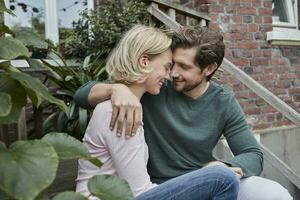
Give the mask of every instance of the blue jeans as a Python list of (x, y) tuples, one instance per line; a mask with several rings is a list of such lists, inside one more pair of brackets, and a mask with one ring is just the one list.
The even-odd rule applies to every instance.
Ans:
[(219, 165), (215, 166), (205, 167), (200, 169), (183, 175), (169, 180), (140, 195), (135, 198), (135, 200), (236, 200), (238, 195), (239, 187), (239, 181), (234, 173), (228, 168), (224, 166)]

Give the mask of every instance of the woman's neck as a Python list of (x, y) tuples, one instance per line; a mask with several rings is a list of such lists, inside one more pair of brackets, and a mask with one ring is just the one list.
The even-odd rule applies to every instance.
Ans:
[(143, 86), (143, 85), (138, 83), (135, 83), (128, 85), (128, 87), (132, 92), (138, 99), (142, 99), (141, 98), (146, 91), (146, 90)]

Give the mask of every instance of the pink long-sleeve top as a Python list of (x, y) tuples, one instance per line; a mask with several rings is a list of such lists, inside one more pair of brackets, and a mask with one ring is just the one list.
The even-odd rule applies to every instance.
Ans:
[[(144, 138), (144, 132), (143, 127), (139, 127), (135, 136), (129, 139), (125, 139), (124, 132), (120, 138), (116, 136), (115, 130), (110, 130), (109, 125), (112, 113), (112, 106), (111, 101), (105, 101), (105, 102), (98, 104), (95, 109), (84, 136), (83, 142), (92, 156), (100, 159), (104, 164), (99, 168), (95, 166), (88, 161), (84, 160), (79, 160), (78, 173), (77, 180), (76, 191), (88, 197), (90, 194), (87, 188), (87, 183), (90, 178), (96, 175), (106, 174), (115, 175), (125, 179), (129, 184), (130, 187), (133, 192), (134, 196), (136, 196), (150, 189), (156, 185), (151, 182), (146, 168), (148, 157), (148, 148)], [(97, 198), (90, 196), (89, 199), (97, 199)], [(126, 130), (124, 126), (123, 132)]]

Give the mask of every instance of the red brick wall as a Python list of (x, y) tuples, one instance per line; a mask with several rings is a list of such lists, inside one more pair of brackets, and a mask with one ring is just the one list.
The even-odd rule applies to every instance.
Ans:
[[(223, 34), (226, 45), (226, 58), (236, 65), (241, 69), (295, 109), (300, 113), (300, 46), (293, 47), (289, 46), (272, 46), (266, 40), (266, 32), (272, 30), (272, 0), (195, 0), (183, 1), (181, 2), (189, 7), (200, 10), (207, 6), (211, 20), (209, 28), (220, 30)], [(223, 77), (223, 82), (233, 88), (237, 97), (254, 129), (261, 129), (292, 124), (274, 109), (230, 75), (225, 73)]]

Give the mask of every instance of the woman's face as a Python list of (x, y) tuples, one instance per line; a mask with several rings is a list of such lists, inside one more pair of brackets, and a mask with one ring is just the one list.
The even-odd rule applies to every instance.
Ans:
[(159, 94), (161, 86), (162, 86), (165, 80), (170, 78), (170, 71), (172, 67), (172, 53), (170, 49), (168, 49), (168, 50), (156, 56), (150, 60), (149, 61), (148, 68), (149, 66), (152, 70), (147, 78), (144, 83), (145, 83), (146, 91), (150, 93), (151, 94)]

